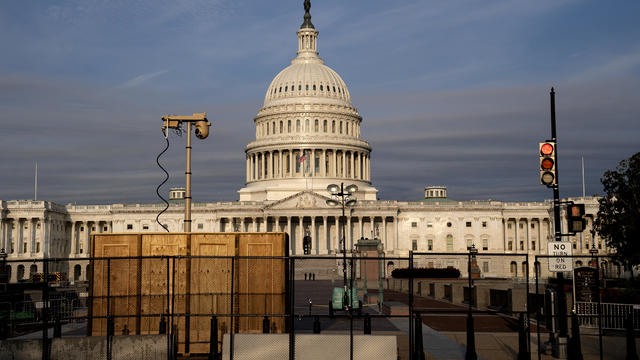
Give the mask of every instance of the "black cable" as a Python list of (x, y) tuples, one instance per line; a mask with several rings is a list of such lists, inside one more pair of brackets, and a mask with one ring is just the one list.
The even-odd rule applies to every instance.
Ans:
[(159, 153), (156, 159), (157, 164), (160, 168), (165, 174), (165, 179), (158, 185), (156, 189), (156, 193), (161, 200), (165, 203), (165, 208), (159, 212), (156, 218), (156, 222), (161, 226), (169, 233), (168, 227), (163, 224), (159, 221), (159, 217), (169, 208), (169, 204), (167, 200), (161, 195), (159, 191), (162, 185), (163, 185), (167, 182), (169, 178), (169, 174), (164, 167), (160, 164), (159, 160), (162, 155), (168, 150), (169, 146), (169, 142), (168, 137), (165, 131), (167, 131), (166, 129), (162, 129), (164, 136), (165, 134), (166, 146), (163, 151)]

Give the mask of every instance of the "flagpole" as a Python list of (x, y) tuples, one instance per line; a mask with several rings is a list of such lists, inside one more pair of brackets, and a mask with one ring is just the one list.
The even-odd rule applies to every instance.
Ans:
[(35, 173), (34, 190), (34, 201), (37, 201), (37, 196), (38, 178), (38, 173), (37, 160), (35, 163)]
[(582, 155), (582, 197), (585, 197), (585, 185), (584, 168), (584, 158)]

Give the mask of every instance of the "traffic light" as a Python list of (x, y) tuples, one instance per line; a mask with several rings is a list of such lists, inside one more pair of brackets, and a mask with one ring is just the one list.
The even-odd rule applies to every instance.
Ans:
[(557, 184), (556, 175), (556, 169), (555, 142), (543, 142), (539, 144), (540, 177), (540, 183), (547, 186), (553, 185)]
[(584, 231), (586, 224), (584, 217), (585, 213), (585, 208), (584, 204), (569, 204), (567, 207), (567, 213), (568, 229), (570, 233), (576, 233)]

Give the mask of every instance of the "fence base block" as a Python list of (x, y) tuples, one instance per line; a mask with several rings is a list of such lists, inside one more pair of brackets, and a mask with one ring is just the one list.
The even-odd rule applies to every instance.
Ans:
[[(234, 358), (243, 358), (250, 354), (254, 359), (272, 360), (288, 359), (289, 354), (289, 334), (234, 334)], [(295, 360), (320, 360), (344, 358), (345, 354), (349, 355), (349, 346), (350, 342), (349, 335), (331, 334), (296, 334), (295, 339)], [(354, 335), (354, 359), (397, 360), (397, 345), (396, 336), (380, 335)], [(230, 359), (230, 334), (225, 334), (223, 338), (223, 360)]]

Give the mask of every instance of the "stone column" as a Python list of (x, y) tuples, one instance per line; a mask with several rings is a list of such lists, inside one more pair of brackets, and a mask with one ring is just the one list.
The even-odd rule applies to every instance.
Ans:
[(75, 257), (76, 253), (77, 245), (77, 238), (75, 222), (71, 220), (71, 245), (69, 257)]
[(345, 244), (347, 248), (347, 250), (351, 250), (353, 246), (352, 227), (352, 220), (350, 215), (351, 214), (347, 215), (347, 222), (345, 238)]
[(42, 218), (41, 223), (41, 240), (40, 250), (43, 254), (48, 255), (47, 250), (47, 249), (49, 242), (47, 238), (47, 227), (49, 224), (49, 222), (46, 216)]
[(320, 254), (326, 254), (328, 253), (327, 244), (327, 240), (329, 236), (329, 234), (327, 224), (327, 216), (322, 216), (323, 222), (323, 235), (318, 237), (319, 239), (319, 245), (318, 247)]
[(294, 156), (293, 149), (290, 149), (289, 152), (289, 160), (290, 166), (289, 177), (294, 177), (295, 171), (295, 160)]
[(386, 216), (382, 216), (382, 240), (384, 245), (384, 249), (386, 250), (388, 246), (387, 240), (386, 221)]
[(398, 241), (399, 234), (399, 230), (398, 217), (396, 216), (395, 215), (393, 219), (394, 225), (394, 250), (398, 249), (399, 247), (399, 239)]
[(530, 249), (530, 220), (529, 218), (525, 218), (525, 250), (528, 252)]
[(341, 229), (340, 222), (340, 217), (338, 216), (339, 217), (335, 217), (335, 231), (336, 237), (335, 239), (333, 248), (336, 250), (336, 253), (340, 251), (341, 251), (340, 240), (340, 233)]
[(318, 238), (316, 235), (315, 216), (311, 216), (311, 232), (310, 232), (312, 247), (312, 253), (318, 254), (319, 248), (319, 243)]
[(281, 150), (279, 150), (279, 160), (278, 167), (279, 171), (278, 176), (279, 178), (283, 178), (284, 177), (283, 158), (283, 151)]
[(299, 215), (298, 220), (298, 226), (296, 240), (296, 254), (304, 254), (303, 247), (304, 227), (303, 223), (304, 217)]
[(506, 232), (507, 228), (507, 220), (506, 222), (504, 218), (502, 219), (503, 235), (503, 252), (506, 252), (508, 248), (507, 247), (507, 236)]
[(85, 256), (89, 256), (90, 252), (90, 244), (91, 226), (89, 221), (86, 221), (86, 232), (84, 241), (84, 245), (85, 245), (83, 249), (84, 249), (83, 254)]
[(321, 149), (320, 159), (321, 157), (320, 164), (320, 173), (323, 178), (326, 177), (327, 177), (326, 170), (326, 149)]
[(520, 247), (519, 241), (520, 242), (518, 231), (520, 222), (519, 218), (516, 218), (515, 220), (514, 233), (515, 248), (516, 252), (519, 251)]
[(355, 154), (352, 150), (350, 153), (350, 157), (351, 167), (350, 176), (353, 180), (354, 179), (356, 178), (355, 165)]
[(316, 175), (316, 171), (315, 152), (315, 148), (312, 148), (311, 153), (311, 159), (310, 163), (311, 167), (311, 171), (312, 177), (315, 177)]
[(289, 234), (290, 252), (292, 254), (294, 254), (294, 237), (292, 231), (292, 221), (291, 216), (287, 216), (287, 233)]

